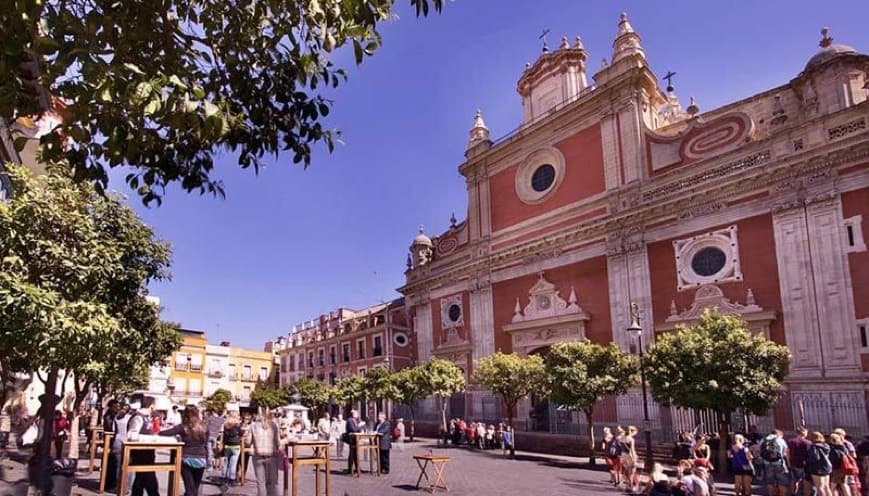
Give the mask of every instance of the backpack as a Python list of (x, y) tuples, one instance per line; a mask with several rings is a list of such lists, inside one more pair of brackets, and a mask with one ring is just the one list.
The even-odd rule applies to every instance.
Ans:
[(142, 426), (138, 433), (141, 435), (149, 435), (153, 434), (151, 427), (151, 422), (142, 415), (138, 413), (130, 416), (127, 422), (127, 430), (129, 433), (130, 423), (134, 418), (138, 417), (142, 419)]
[(842, 474), (846, 475), (855, 476), (859, 475), (859, 469), (857, 464), (854, 458), (847, 452), (842, 458), (840, 469)]
[(780, 451), (775, 437), (769, 437), (763, 439), (760, 451), (760, 455), (762, 459), (768, 462), (778, 462), (783, 459), (782, 454)]
[(401, 430), (397, 426), (393, 428), (392, 433), (392, 437), (397, 440), (398, 439), (401, 437)]
[(618, 458), (621, 454), (619, 443), (615, 438), (607, 442), (606, 451), (606, 455), (611, 458)]

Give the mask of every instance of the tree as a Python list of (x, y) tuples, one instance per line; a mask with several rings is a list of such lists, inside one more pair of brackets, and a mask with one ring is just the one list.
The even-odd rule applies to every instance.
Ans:
[[(726, 316), (707, 310), (695, 326), (680, 327), (674, 332), (661, 335), (647, 355), (647, 377), (655, 400), (663, 405), (697, 409), (709, 409), (717, 413), (721, 439), (726, 440), (729, 435), (729, 419), (732, 413), (740, 408), (749, 413), (763, 415), (773, 406), (787, 372), (790, 356), (787, 348), (748, 330), (746, 323), (739, 316)], [(722, 441), (718, 456), (720, 466), (726, 466), (726, 443)]]
[(421, 373), (424, 380), (426, 390), (437, 398), (440, 403), (441, 415), (442, 422), (441, 427), (445, 433), (447, 428), (446, 415), (447, 398), (458, 392), (464, 391), (466, 386), (465, 372), (452, 362), (444, 359), (434, 358), (422, 366)]
[[(482, 358), (475, 363), (473, 380), (502, 398), (507, 408), (508, 420), (508, 426), (513, 427), (516, 406), (519, 400), (530, 394), (546, 394), (548, 386), (548, 379), (542, 358), (537, 355), (522, 357), (514, 353), (508, 354), (499, 352)], [(515, 441), (511, 446), (511, 456), (515, 456)]]
[(365, 387), (363, 377), (356, 375), (352, 375), (339, 380), (335, 386), (333, 391), (333, 395), (337, 402), (348, 405), (352, 408), (356, 401), (361, 400), (365, 395)]
[(595, 464), (594, 450), (595, 446), (593, 415), (596, 404), (605, 397), (624, 394), (637, 380), (638, 362), (633, 356), (624, 352), (615, 344), (602, 345), (589, 342), (568, 342), (554, 344), (545, 358), (546, 367), (550, 378), (551, 394), (550, 398), (557, 404), (574, 407), (585, 415), (588, 425), (588, 447), (590, 451), (590, 463)]
[(313, 410), (315, 419), (322, 413), (332, 397), (333, 393), (328, 385), (321, 381), (313, 379), (303, 379), (288, 386), (289, 398), (295, 398), (303, 405), (308, 407)]
[(430, 396), (431, 392), (427, 388), (427, 383), (421, 366), (415, 366), (399, 370), (394, 376), (394, 383), (398, 390), (399, 395), (397, 401), (408, 406), (411, 413), (411, 417), (409, 423), (410, 441), (414, 441), (415, 427), (415, 410), (416, 402)]
[[(2, 364), (13, 372), (42, 372), (47, 393), (42, 399), (41, 418), (48, 426), (53, 421), (59, 372), (71, 374), (83, 383), (122, 381), (123, 376), (134, 377), (177, 346), (177, 335), (167, 332), (159, 317), (159, 308), (146, 300), (148, 283), (169, 278), (170, 249), (117, 198), (101, 195), (88, 185), (71, 183), (68, 168), (55, 166), (36, 180), (23, 168), (7, 163), (7, 171), (17, 195), (0, 204), (0, 317), (0, 349), (8, 357)], [(38, 450), (42, 466), (48, 471), (50, 437), (46, 436)], [(44, 473), (39, 479), (45, 487), (47, 477)]]
[[(310, 164), (312, 146), (322, 142), (332, 151), (337, 135), (320, 122), (329, 112), (333, 101), (322, 94), (347, 79), (345, 71), (334, 64), (332, 52), (352, 45), (357, 65), (380, 46), (379, 24), (394, 16), (394, 0), (291, 0), (283, 2), (257, 2), (245, 8), (226, 0), (148, 2), (121, 0), (107, 3), (78, 0), (17, 0), (0, 12), (4, 33), (0, 46), (0, 116), (9, 122), (43, 113), (50, 93), (61, 104), (64, 121), (41, 138), (41, 150), (46, 163), (70, 163), (77, 179), (90, 179), (103, 188), (107, 182), (107, 168), (123, 166), (131, 169), (125, 180), (148, 202), (160, 199), (164, 186), (177, 181), (187, 191), (222, 193), (222, 184), (212, 176), (214, 155), (223, 151), (237, 152), (240, 167), (259, 169), (263, 156), (290, 153), (295, 163)], [(441, 9), (443, 0), (409, 0), (419, 17)]]
[(366, 398), (370, 401), (375, 400), (384, 400), (384, 411), (388, 411), (387, 402), (395, 400), (399, 398), (400, 392), (398, 388), (395, 384), (394, 374), (384, 367), (375, 367), (367, 370), (363, 376), (363, 386)]
[(218, 388), (212, 395), (207, 398), (206, 407), (219, 414), (224, 412), (228, 403), (234, 398), (231, 392), (222, 388)]
[(274, 409), (288, 404), (290, 395), (288, 388), (276, 386), (272, 383), (262, 381), (258, 381), (254, 389), (251, 393), (250, 398), (251, 403), (257, 407), (262, 408)]

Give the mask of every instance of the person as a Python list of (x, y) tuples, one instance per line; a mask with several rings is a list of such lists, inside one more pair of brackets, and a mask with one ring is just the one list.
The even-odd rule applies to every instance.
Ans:
[(70, 424), (65, 411), (59, 409), (55, 413), (52, 435), (55, 451), (55, 457), (59, 459), (63, 457), (63, 447), (65, 442), (69, 436), (70, 428)]
[(160, 432), (162, 429), (162, 415), (159, 411), (155, 410), (153, 405), (150, 410), (151, 432)]
[(198, 496), (201, 483), (205, 470), (208, 465), (209, 437), (207, 427), (202, 421), (198, 407), (188, 404), (183, 411), (181, 424), (159, 432), (159, 435), (177, 437), (184, 444), (182, 451), (181, 477), (183, 482), (186, 496)]
[(855, 447), (859, 469), (859, 479), (861, 484), (863, 496), (869, 495), (869, 434), (866, 434), (862, 440)]
[(485, 446), (486, 432), (486, 424), (483, 422), (478, 422), (476, 425), (476, 431), (477, 447), (482, 450)]
[(764, 481), (768, 488), (768, 496), (786, 496), (788, 488), (790, 485), (790, 478), (786, 461), (787, 453), (787, 445), (783, 438), (783, 434), (781, 430), (776, 429), (769, 434), (762, 440), (760, 448), (760, 458), (762, 459), (764, 467)]
[(846, 473), (846, 457), (851, 457), (842, 437), (838, 433), (834, 432), (829, 436), (830, 458), (832, 470), (830, 478), (830, 483), (832, 490), (841, 496), (851, 496), (851, 482), (852, 475)]
[(182, 420), (178, 405), (173, 405), (171, 409), (167, 414), (166, 421), (166, 429), (170, 428), (180, 424)]
[(651, 496), (668, 496), (672, 495), (671, 483), (669, 477), (664, 473), (662, 465), (659, 463), (654, 463), (644, 490), (644, 494)]
[(787, 441), (787, 446), (788, 460), (791, 476), (791, 495), (797, 495), (802, 493), (809, 496), (811, 489), (810, 484), (805, 480), (806, 476), (805, 469), (809, 449), (812, 444), (807, 437), (808, 431), (803, 427), (798, 427), (796, 430), (797, 435)]
[(846, 452), (850, 458), (848, 466), (843, 470), (850, 473), (845, 473), (846, 484), (849, 485), (850, 493), (855, 496), (859, 495), (861, 491), (860, 485), (858, 479), (858, 475), (860, 471), (856, 449), (854, 445), (849, 439), (845, 430), (841, 428), (837, 428), (832, 431), (841, 438)]
[(711, 449), (707, 442), (706, 436), (702, 435), (698, 435), (694, 445), (691, 449), (691, 458), (696, 459), (694, 460), (701, 459), (707, 461), (711, 460)]
[(346, 422), (344, 437), (344, 440), (347, 444), (349, 449), (348, 458), (348, 466), (347, 473), (352, 475), (354, 468), (358, 468), (358, 453), (356, 447), (357, 438), (351, 434), (358, 433), (362, 431), (359, 421), (359, 412), (356, 410), (351, 410), (350, 415)]
[[(126, 440), (133, 442), (138, 441), (141, 435), (153, 434), (150, 428), (150, 408), (141, 404), (133, 404), (129, 406), (131, 411), (126, 420)], [(159, 485), (155, 471), (148, 472), (136, 472), (132, 483), (131, 496), (142, 496), (146, 491), (149, 496), (159, 496)], [(156, 461), (156, 450), (135, 450), (130, 452), (130, 465), (154, 465)]]
[(207, 411), (206, 428), (208, 436), (208, 452), (207, 454), (208, 466), (212, 468), (217, 468), (217, 463), (218, 457), (215, 456), (218, 452), (217, 448), (219, 439), (221, 435), (225, 421), (225, 418), (213, 409), (208, 409)]
[(239, 461), (242, 441), (242, 431), (238, 412), (231, 410), (223, 426), (222, 439), (224, 463), (223, 477), (225, 485), (231, 486), (235, 485), (237, 476), (237, 465)]
[(740, 434), (733, 435), (733, 442), (727, 453), (728, 458), (730, 462), (732, 472), (734, 475), (734, 492), (735, 496), (750, 496), (751, 492), (751, 481), (755, 471), (753, 463), (753, 456), (750, 451), (745, 445), (745, 438)]
[[(113, 399), (108, 402), (105, 413), (102, 418), (104, 432), (111, 433), (115, 433), (115, 420), (120, 411), (121, 405), (117, 400)], [(106, 474), (105, 484), (107, 489), (111, 492), (116, 488), (118, 480), (117, 478), (118, 470), (118, 459), (115, 455), (114, 449), (112, 449), (107, 459)]]
[(331, 423), (328, 412), (324, 411), (317, 423), (316, 429), (317, 431), (317, 435), (319, 440), (329, 440), (331, 433)]
[(805, 470), (817, 492), (817, 496), (833, 496), (833, 492), (830, 485), (830, 476), (832, 472), (832, 463), (830, 457), (830, 447), (826, 444), (825, 439), (823, 434), (819, 432), (813, 432), (811, 436), (812, 445), (809, 450), (806, 462)]
[(346, 431), (346, 423), (343, 417), (343, 414), (339, 413), (332, 423), (332, 434), (336, 448), (336, 455), (339, 459), (343, 457), (344, 447), (345, 443), (344, 442), (343, 436)]
[(251, 424), (248, 436), (253, 453), (252, 462), (257, 482), (257, 496), (279, 496), (279, 481), (278, 472), (280, 460), (279, 456), (281, 447), (280, 446), (279, 426), (274, 420), (271, 410), (266, 408), (257, 420)]
[(502, 454), (510, 451), (513, 449), (515, 440), (514, 439), (514, 431), (512, 425), (506, 425), (504, 429), (503, 434)]
[(694, 444), (691, 438), (691, 434), (687, 432), (682, 432), (674, 446), (673, 453), (673, 458), (677, 460), (686, 459), (691, 459), (693, 455), (693, 448)]
[(637, 457), (634, 437), (637, 431), (636, 427), (632, 425), (628, 427), (626, 432), (620, 428), (619, 432), (624, 448), (620, 456), (620, 462), (623, 472), (624, 482), (632, 492), (638, 492), (638, 481), (636, 477), (636, 465)]
[(380, 412), (378, 415), (378, 420), (375, 429), (379, 439), (380, 472), (383, 474), (388, 474), (390, 470), (390, 455), (392, 436), (392, 424), (387, 419), (386, 412)]
[(602, 439), (600, 448), (601, 448), (610, 476), (610, 483), (619, 486), (619, 474), (617, 474), (616, 463), (619, 454), (615, 445), (615, 436), (613, 435), (610, 427), (603, 427)]
[[(397, 423), (393, 431), (394, 438), (393, 442), (397, 443), (398, 449), (403, 452), (404, 448), (405, 434), (406, 430), (404, 420), (403, 418), (398, 418)], [(395, 434), (399, 434), (396, 437)]]
[(489, 424), (486, 429), (485, 439), (486, 445), (486, 450), (491, 450), (495, 448), (495, 443), (494, 438), (495, 428), (493, 424)]
[[(120, 484), (120, 473), (122, 450), (122, 444), (126, 439), (128, 421), (130, 420), (130, 408), (128, 404), (124, 403), (119, 406), (119, 409), (114, 421), (113, 433), (115, 434), (112, 442), (111, 455), (116, 460), (114, 465), (115, 471), (115, 480), (116, 484), (113, 488)], [(130, 487), (130, 483), (131, 479), (129, 479), (126, 487)]]

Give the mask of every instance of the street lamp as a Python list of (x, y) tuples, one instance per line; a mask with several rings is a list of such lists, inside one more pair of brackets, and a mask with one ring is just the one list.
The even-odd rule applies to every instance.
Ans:
[(640, 364), (641, 387), (644, 421), (644, 425), (646, 449), (644, 464), (647, 473), (652, 469), (653, 461), (651, 434), (651, 427), (646, 389), (646, 381), (643, 342), (643, 330), (640, 323), (640, 318), (638, 305), (632, 302), (630, 306), (631, 318), (631, 322), (626, 330), (628, 335), (637, 339), (637, 350)]

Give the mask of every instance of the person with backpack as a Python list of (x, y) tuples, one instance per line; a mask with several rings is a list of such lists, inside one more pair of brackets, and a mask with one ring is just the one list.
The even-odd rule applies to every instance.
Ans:
[(603, 438), (601, 444), (601, 448), (604, 454), (605, 462), (609, 470), (610, 476), (610, 483), (618, 486), (619, 482), (619, 475), (616, 466), (619, 454), (615, 450), (614, 445), (615, 439), (609, 427), (603, 427)]
[[(149, 406), (138, 405), (132, 404), (131, 413), (126, 420), (126, 441), (134, 442), (139, 440), (139, 435), (152, 435)], [(146, 491), (149, 496), (159, 496), (159, 486), (156, 473), (152, 472), (136, 472), (132, 483), (131, 496), (142, 496)], [(138, 449), (130, 452), (130, 465), (154, 465), (156, 461), (156, 450), (144, 450)]]
[(759, 454), (764, 466), (764, 480), (768, 488), (768, 496), (786, 496), (790, 482), (790, 478), (787, 461), (787, 444), (783, 439), (783, 435), (782, 431), (776, 429), (768, 435), (761, 441)]
[(819, 432), (813, 432), (811, 437), (812, 445), (808, 453), (805, 470), (807, 477), (811, 477), (811, 483), (815, 488), (817, 492), (817, 496), (833, 496), (833, 492), (830, 486), (830, 475), (832, 472), (832, 464), (830, 456), (830, 446), (826, 444), (825, 439), (823, 434)]
[(838, 491), (839, 496), (851, 496), (852, 492), (851, 490), (857, 471), (857, 467), (855, 459), (849, 452), (842, 437), (835, 432), (829, 435), (830, 457), (832, 470), (830, 478), (830, 484), (833, 491)]

